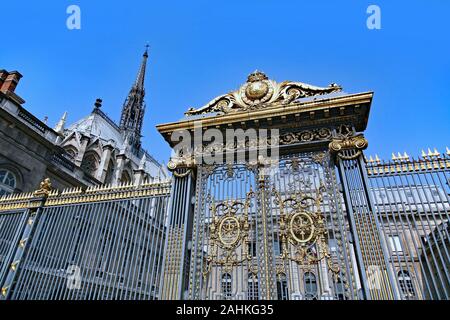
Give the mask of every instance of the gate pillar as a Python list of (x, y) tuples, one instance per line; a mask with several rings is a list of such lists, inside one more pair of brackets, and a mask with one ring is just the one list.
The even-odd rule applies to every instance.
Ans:
[(190, 256), (188, 252), (189, 248), (191, 235), (190, 233), (192, 221), (194, 182), (195, 172), (194, 162), (189, 160), (178, 158), (180, 159), (171, 159), (168, 165), (173, 174), (171, 195), (169, 203), (166, 235), (163, 266), (163, 272), (161, 277), (160, 294), (160, 299), (167, 300), (177, 300), (185, 298), (185, 293), (188, 287), (188, 282), (189, 262)]
[(356, 256), (361, 277), (363, 294), (366, 299), (383, 300), (390, 300), (395, 298), (395, 293), (392, 288), (393, 278), (388, 264), (386, 243), (382, 236), (374, 202), (369, 187), (363, 154), (363, 150), (367, 148), (368, 143), (363, 134), (356, 134), (355, 129), (344, 125), (334, 131), (334, 138), (329, 145), (330, 153), (334, 154), (344, 193), (344, 198), (351, 231), (354, 239)]
[(259, 274), (261, 286), (260, 291), (261, 299), (266, 300), (271, 300), (276, 299), (276, 289), (275, 285), (276, 281), (276, 275), (273, 258), (273, 235), (270, 229), (270, 225), (268, 213), (269, 209), (268, 192), (269, 184), (267, 170), (262, 164), (259, 164), (258, 177), (258, 205), (260, 212), (258, 216), (259, 221), (257, 230), (259, 242), (258, 243), (259, 247), (258, 251), (261, 255), (261, 259), (262, 263), (260, 265), (261, 271)]

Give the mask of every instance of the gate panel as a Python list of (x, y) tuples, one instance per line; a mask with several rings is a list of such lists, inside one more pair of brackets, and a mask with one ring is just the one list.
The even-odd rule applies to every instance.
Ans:
[[(193, 227), (193, 235), (189, 298), (194, 299), (258, 299), (260, 295), (260, 288), (258, 280), (258, 267), (262, 263), (258, 251), (257, 243), (259, 235), (256, 231), (260, 222), (256, 217), (257, 204), (255, 199), (256, 181), (255, 171), (250, 170), (244, 165), (223, 165), (215, 167), (199, 166), (198, 172), (196, 206)], [(250, 282), (250, 291), (246, 290)]]
[(274, 264), (277, 278), (277, 299), (357, 299), (359, 286), (353, 247), (348, 238), (349, 227), (337, 181), (334, 167), (327, 152), (309, 152), (286, 156), (281, 159), (279, 166), (271, 177), (273, 192), (271, 208), (271, 229), (273, 233)]
[(196, 198), (193, 226), (189, 298), (194, 299), (357, 299), (360, 286), (353, 245), (349, 238), (349, 227), (337, 181), (334, 166), (327, 152), (309, 152), (284, 156), (276, 167), (266, 168), (241, 164), (212, 166), (202, 165), (198, 167)]

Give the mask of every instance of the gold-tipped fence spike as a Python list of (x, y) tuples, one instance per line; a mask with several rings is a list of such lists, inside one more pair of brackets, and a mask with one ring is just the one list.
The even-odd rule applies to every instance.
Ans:
[(392, 160), (396, 161), (397, 159), (396, 155), (394, 154), (396, 153), (392, 153)]
[(434, 156), (439, 157), (440, 155), (440, 153), (436, 150), (438, 149), (434, 148)]
[(422, 150), (421, 154), (422, 158), (426, 158), (427, 156), (424, 150), (422, 148)]
[(428, 148), (428, 154), (426, 154), (430, 157), (433, 156), (433, 153), (432, 153), (430, 148)]
[(382, 163), (381, 162), (381, 161), (378, 155), (376, 153), (375, 158), (375, 160), (377, 163), (378, 164)]
[(450, 156), (450, 151), (449, 147), (446, 147), (446, 154)]

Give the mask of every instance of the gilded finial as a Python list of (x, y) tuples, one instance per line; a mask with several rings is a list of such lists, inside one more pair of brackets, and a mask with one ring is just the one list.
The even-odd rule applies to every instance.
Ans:
[(49, 178), (45, 178), (40, 184), (40, 188), (33, 193), (34, 196), (45, 197), (47, 197), (52, 189), (51, 182)]
[(375, 160), (378, 165), (379, 163), (380, 165), (381, 161), (377, 154), (375, 156)]
[(438, 149), (434, 148), (434, 154), (433, 155), (437, 157), (441, 156), (440, 155), (440, 153), (436, 150)]
[(422, 150), (421, 154), (422, 158), (426, 159), (427, 157), (427, 156), (424, 150), (422, 148)]
[(450, 156), (450, 151), (449, 147), (446, 147), (446, 154)]

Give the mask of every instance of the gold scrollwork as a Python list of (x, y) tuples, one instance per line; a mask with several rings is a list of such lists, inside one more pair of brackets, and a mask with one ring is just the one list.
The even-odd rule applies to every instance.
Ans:
[(219, 225), (218, 231), (218, 235), (221, 243), (225, 248), (233, 248), (237, 243), (240, 240), (241, 228), (239, 220), (235, 217), (227, 216), (229, 217), (224, 217), (221, 221)]
[(310, 196), (305, 194), (297, 193), (283, 199), (278, 191), (274, 187), (273, 192), (275, 196), (275, 203), (279, 205), (280, 209), (280, 235), (282, 247), (282, 258), (290, 260), (304, 266), (315, 264), (324, 259), (325, 259), (330, 270), (334, 273), (339, 272), (339, 268), (333, 262), (329, 253), (326, 238), (327, 232), (323, 215), (321, 209), (323, 186), (316, 190), (316, 196)]
[[(249, 254), (247, 246), (250, 227), (248, 212), (251, 200), (254, 196), (254, 192), (250, 190), (244, 202), (237, 200), (230, 200), (221, 202), (216, 205), (213, 201), (210, 207), (210, 211), (212, 214), (212, 221), (209, 227), (210, 235), (209, 239), (210, 245), (210, 250), (206, 258), (206, 263), (203, 270), (203, 277), (206, 277), (213, 265), (218, 265), (223, 267), (225, 271), (231, 272), (232, 268), (246, 261), (252, 260)], [(241, 253), (236, 252), (239, 247), (243, 249)]]
[[(355, 159), (361, 155), (363, 150), (365, 150), (368, 146), (368, 140), (361, 134), (354, 136), (350, 136), (342, 138), (335, 138), (329, 145), (329, 149), (331, 153), (337, 154), (337, 156), (345, 160)], [(353, 154), (348, 156), (341, 154), (345, 150), (353, 150), (357, 151)]]
[(297, 212), (291, 217), (289, 225), (289, 230), (292, 238), (299, 243), (306, 243), (312, 240), (315, 235), (315, 229), (314, 222), (312, 218), (308, 213), (304, 212)]
[(198, 109), (190, 108), (185, 114), (189, 116), (211, 113), (228, 114), (228, 113), (248, 111), (266, 108), (271, 104), (278, 103), (285, 105), (297, 102), (299, 99), (309, 97), (328, 94), (341, 91), (341, 87), (334, 83), (331, 84), (327, 87), (319, 87), (299, 82), (286, 81), (279, 83), (269, 79), (265, 74), (259, 71), (256, 71), (249, 75), (246, 82), (237, 90), (220, 96), (214, 99), (204, 106)]
[[(175, 157), (171, 158), (167, 164), (167, 168), (173, 173), (175, 177), (179, 178), (183, 178), (187, 176), (192, 172), (196, 165), (195, 158), (191, 156), (186, 155), (188, 156)], [(181, 173), (177, 171), (179, 170), (177, 169), (187, 169), (186, 171)]]

